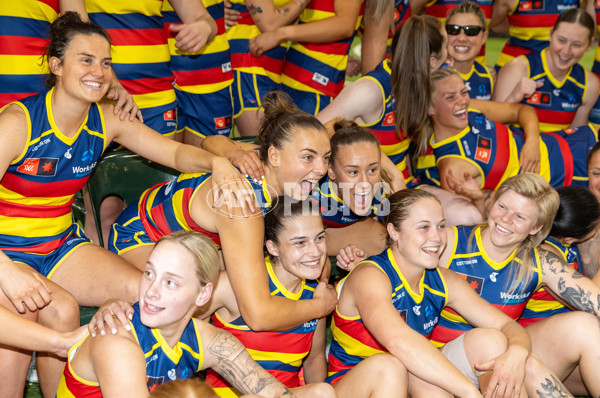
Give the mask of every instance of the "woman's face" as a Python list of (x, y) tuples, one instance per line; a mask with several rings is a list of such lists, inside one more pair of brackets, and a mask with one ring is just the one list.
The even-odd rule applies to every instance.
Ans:
[[(458, 62), (473, 62), (479, 53), (482, 47), (485, 43), (487, 39), (488, 33), (483, 29), (475, 36), (467, 36), (464, 31), (465, 30), (461, 28), (458, 35), (448, 35), (448, 53), (451, 58)], [(459, 13), (454, 15), (446, 21), (446, 25), (457, 25), (462, 27), (467, 26), (476, 26), (484, 28), (479, 18), (475, 14), (467, 13)]]
[(267, 243), (267, 249), (271, 255), (278, 257), (280, 263), (287, 272), (298, 278), (302, 279), (315, 280), (320, 276), (326, 259), (326, 252), (325, 233), (320, 214), (303, 215), (286, 219), (282, 222), (284, 227), (278, 237), (280, 243), (276, 244), (269, 240)]
[(441, 48), (440, 53), (432, 55), (430, 62), (431, 69), (430, 72), (437, 70), (447, 61), (448, 57), (447, 44), (448, 46), (448, 37), (446, 31), (442, 27), (441, 33), (444, 39)]
[(557, 27), (551, 31), (548, 55), (549, 55), (549, 62), (560, 72), (566, 72), (574, 65), (580, 61), (586, 51), (590, 49), (591, 44), (590, 31), (586, 28), (578, 23), (562, 22)]
[(542, 227), (537, 225), (538, 209), (537, 203), (532, 199), (523, 196), (509, 189), (501, 195), (495, 202), (490, 210), (488, 217), (488, 223), (491, 242), (497, 247), (507, 248), (513, 250), (526, 239), (529, 235), (533, 235), (539, 231)]
[(402, 256), (403, 262), (412, 264), (427, 269), (433, 269), (438, 266), (440, 256), (446, 245), (447, 241), (446, 223), (442, 208), (438, 201), (432, 198), (423, 198), (411, 206), (409, 210), (409, 217), (402, 222), (398, 229), (392, 224), (388, 222), (387, 229), (388, 233), (393, 240), (392, 249), (395, 255)]
[(269, 148), (269, 155), (270, 165), (276, 167), (278, 194), (284, 194), (298, 200), (306, 199), (310, 193), (327, 171), (330, 152), (329, 138), (325, 130), (319, 130), (311, 128), (294, 128), (291, 141), (285, 143), (281, 149)]
[(212, 285), (201, 286), (196, 274), (196, 265), (192, 254), (181, 244), (171, 241), (162, 241), (153, 249), (147, 263), (139, 288), (139, 303), (141, 320), (144, 325), (162, 329), (177, 328), (182, 320), (189, 321), (188, 315), (192, 313), (197, 305), (202, 305), (201, 297), (207, 288), (209, 289), (209, 298)]
[(442, 128), (446, 128), (461, 131), (468, 126), (468, 110), (470, 102), (469, 93), (462, 78), (457, 75), (451, 75), (434, 83), (434, 90), (432, 95), (429, 113), (433, 121), (435, 130)]
[(595, 195), (598, 200), (600, 200), (600, 151), (597, 151), (591, 156), (588, 168), (589, 184), (589, 190)]
[(86, 35), (78, 34), (73, 37), (65, 51), (62, 63), (57, 57), (51, 57), (49, 62), (51, 70), (57, 77), (57, 87), (61, 87), (71, 95), (87, 102), (96, 102), (101, 100), (108, 90), (112, 79), (112, 74), (110, 45), (104, 37), (96, 34)]
[(343, 201), (345, 205), (349, 207), (352, 212), (360, 216), (368, 214), (374, 198), (378, 191), (379, 185), (381, 181), (380, 166), (381, 158), (379, 146), (372, 143), (362, 142), (358, 142), (353, 144), (340, 146), (334, 162), (330, 163), (329, 170), (329, 178), (336, 182), (338, 194)]

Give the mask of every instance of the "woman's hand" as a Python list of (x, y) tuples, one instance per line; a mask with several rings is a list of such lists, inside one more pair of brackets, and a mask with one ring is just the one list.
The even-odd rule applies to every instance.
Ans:
[(109, 89), (105, 97), (117, 103), (114, 106), (114, 114), (119, 116), (119, 120), (124, 120), (129, 114), (129, 120), (132, 121), (137, 117), (142, 123), (143, 121), (142, 114), (134, 100), (132, 95), (127, 92), (124, 87), (120, 84), (116, 78), (113, 79), (113, 84)]
[(45, 282), (45, 278), (36, 272), (30, 267), (24, 264), (18, 264), (8, 260), (2, 267), (2, 273), (0, 276), (0, 288), (12, 303), (19, 313), (24, 313), (28, 310), (35, 311), (44, 307), (52, 301), (51, 292)]
[(263, 33), (249, 40), (249, 49), (252, 54), (256, 56), (261, 56), (265, 52), (270, 50), (278, 46), (283, 40), (278, 31), (278, 29), (268, 32)]
[(255, 213), (255, 198), (253, 190), (247, 181), (229, 161), (225, 158), (219, 157), (215, 157), (212, 162), (212, 177), (213, 207), (220, 209), (224, 203), (227, 209), (226, 214), (233, 219), (233, 211), (235, 207), (240, 207), (245, 218)]
[(506, 102), (520, 102), (524, 99), (528, 99), (535, 93), (537, 89), (543, 86), (543, 82), (537, 82), (527, 77), (523, 77), (519, 82), (509, 97)]
[(330, 314), (335, 308), (338, 302), (337, 298), (337, 294), (333, 286), (328, 284), (325, 282), (319, 282), (317, 286), (313, 295), (313, 299), (321, 301), (322, 305), (321, 306), (322, 311), (318, 318), (324, 317)]
[(476, 370), (485, 371), (494, 371), (484, 396), (489, 397), (517, 397), (521, 395), (525, 374), (526, 363), (529, 353), (527, 350), (516, 346), (509, 346), (505, 352), (491, 361), (484, 364), (475, 364)]
[(237, 21), (241, 18), (241, 14), (239, 11), (235, 10), (232, 9), (232, 5), (229, 0), (224, 0), (225, 10), (224, 20), (225, 24), (225, 28), (228, 30), (232, 27), (236, 25), (237, 25)]
[(340, 250), (336, 257), (336, 266), (342, 269), (347, 271), (351, 271), (357, 264), (367, 258), (366, 253), (362, 250), (358, 248), (353, 245), (348, 245)]
[(85, 337), (88, 332), (88, 328), (84, 325), (70, 332), (57, 332), (59, 337), (56, 345), (56, 349), (52, 352), (56, 355), (60, 357), (67, 357), (69, 349), (76, 343)]
[(525, 141), (520, 153), (520, 164), (522, 173), (527, 172), (532, 172), (534, 173), (539, 172), (540, 161), (541, 157), (539, 147), (539, 142), (531, 139)]
[(133, 307), (128, 303), (121, 300), (111, 299), (104, 303), (93, 316), (87, 326), (87, 329), (92, 337), (95, 337), (98, 333), (101, 335), (106, 335), (106, 329), (110, 330), (112, 335), (117, 333), (117, 326), (115, 322), (115, 318), (118, 319), (126, 330), (130, 330), (131, 328), (129, 322), (132, 318), (134, 313)]
[(259, 157), (258, 151), (254, 150), (246, 150), (240, 149), (228, 157), (233, 165), (239, 169), (241, 173), (252, 178), (256, 183), (261, 182), (264, 177), (264, 171), (262, 163)]
[(468, 172), (464, 172), (464, 180), (460, 180), (454, 176), (450, 168), (448, 171), (447, 179), (448, 185), (454, 192), (467, 198), (474, 202), (479, 200), (483, 200), (484, 194), (479, 185)]

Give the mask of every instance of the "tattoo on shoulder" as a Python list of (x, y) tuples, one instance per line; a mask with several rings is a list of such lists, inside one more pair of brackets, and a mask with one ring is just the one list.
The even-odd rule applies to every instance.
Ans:
[[(558, 283), (558, 294), (569, 303), (579, 310), (597, 315), (596, 307), (591, 296), (591, 292), (587, 291), (587, 293), (581, 286), (571, 287), (566, 285), (565, 279), (561, 277)], [(600, 294), (597, 298), (598, 303), (600, 306)]]
[[(569, 265), (560, 257), (554, 253), (546, 250), (540, 250), (539, 253), (541, 264), (546, 264), (549, 271), (554, 274), (565, 273), (567, 272)], [(544, 272), (545, 267), (542, 267), (542, 271)]]
[(277, 388), (277, 381), (269, 374), (261, 368), (251, 357), (243, 345), (231, 334), (220, 330), (215, 337), (208, 345), (208, 350), (217, 357), (217, 365), (212, 367), (237, 389), (244, 394), (259, 394), (266, 389)]
[(551, 379), (545, 377), (545, 383), (540, 384), (541, 389), (537, 389), (536, 392), (538, 398), (568, 398), (573, 396), (555, 376), (551, 374)]
[(258, 7), (251, 5), (249, 7), (248, 5), (248, 10), (250, 14), (250, 15), (261, 14), (264, 12), (260, 6)]

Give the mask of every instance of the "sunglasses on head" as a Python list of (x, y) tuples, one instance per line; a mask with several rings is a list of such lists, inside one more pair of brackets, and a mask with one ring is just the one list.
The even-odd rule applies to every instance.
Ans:
[(455, 25), (447, 25), (445, 29), (448, 34), (454, 36), (459, 35), (462, 29), (466, 36), (477, 36), (484, 28), (480, 26), (474, 25), (467, 25), (463, 26), (453, 24)]

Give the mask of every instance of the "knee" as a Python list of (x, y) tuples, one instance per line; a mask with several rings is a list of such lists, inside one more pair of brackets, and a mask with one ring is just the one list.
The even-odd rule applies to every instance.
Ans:
[(311, 387), (310, 394), (311, 397), (320, 398), (332, 398), (337, 397), (334, 388), (330, 385), (326, 383), (322, 382), (323, 383), (318, 383), (310, 384)]
[(408, 370), (400, 360), (391, 354), (381, 353), (370, 357), (369, 369), (372, 374), (376, 374), (380, 383), (384, 384), (388, 381), (395, 383), (399, 380), (406, 379), (408, 378)]
[(445, 208), (445, 214), (452, 214), (449, 225), (466, 225), (479, 224), (483, 222), (483, 217), (479, 210), (473, 205), (473, 203), (461, 197), (456, 197), (449, 201), (449, 202)]
[(538, 356), (533, 353), (531, 353), (528, 358), (526, 362), (526, 380), (537, 380), (541, 379), (546, 376), (551, 372)]
[(39, 323), (47, 327), (60, 331), (71, 331), (80, 326), (80, 315), (78, 303), (73, 296), (65, 292), (53, 297), (52, 302), (48, 306), (39, 311)]
[(505, 352), (508, 344), (506, 336), (498, 330), (490, 328), (475, 328), (466, 333), (464, 339), (465, 352), (472, 363), (486, 362), (500, 355)]

